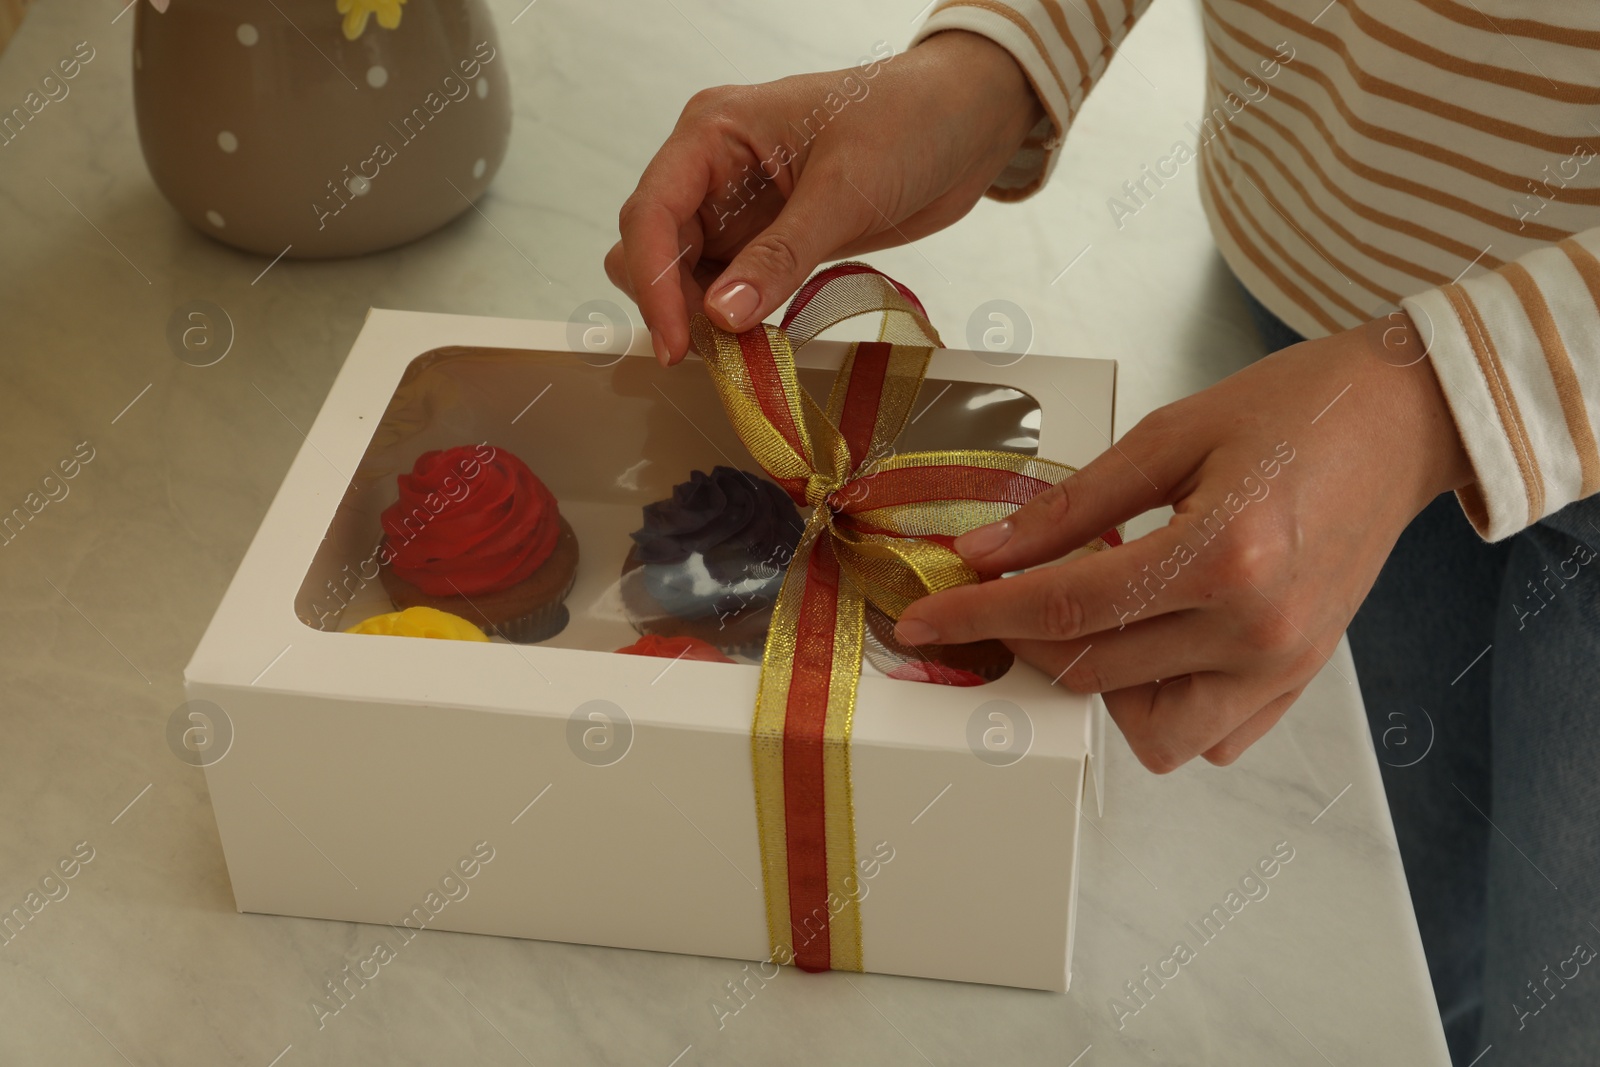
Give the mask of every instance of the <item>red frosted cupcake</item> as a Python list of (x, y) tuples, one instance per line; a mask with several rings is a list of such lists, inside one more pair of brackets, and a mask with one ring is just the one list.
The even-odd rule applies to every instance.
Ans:
[(888, 677), (900, 680), (906, 680), (962, 687), (968, 687), (986, 684), (987, 679), (969, 671), (942, 665), (930, 661), (904, 663), (888, 671)]
[(996, 680), (1005, 674), (1014, 661), (1013, 653), (999, 640), (987, 640), (963, 644), (909, 646), (900, 642), (894, 633), (894, 621), (869, 603), (865, 612), (867, 628), (863, 651), (865, 660), (891, 678), (955, 686), (975, 686)]
[(515, 642), (530, 643), (547, 639), (564, 629), (569, 616), (562, 602), (574, 583), (578, 560), (578, 540), (548, 488), (522, 461), (505, 451), (486, 444), (429, 452), (419, 458), (410, 473), (398, 477), (399, 499), (381, 514), (385, 538), (380, 554), (380, 579), (397, 609), (424, 606), (455, 614)]
[(691, 636), (663, 637), (653, 634), (646, 634), (633, 644), (616, 650), (620, 654), (726, 663), (735, 662), (710, 643)]

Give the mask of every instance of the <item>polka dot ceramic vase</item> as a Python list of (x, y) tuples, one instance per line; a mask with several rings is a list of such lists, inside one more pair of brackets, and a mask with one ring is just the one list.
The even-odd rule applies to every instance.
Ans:
[(138, 130), (147, 164), (158, 188), (189, 223), (222, 242), (265, 255), (316, 258), (355, 255), (398, 245), (426, 234), (468, 209), (487, 187), (505, 155), (511, 121), (508, 72), (485, 0), (153, 0), (136, 11), (134, 82)]

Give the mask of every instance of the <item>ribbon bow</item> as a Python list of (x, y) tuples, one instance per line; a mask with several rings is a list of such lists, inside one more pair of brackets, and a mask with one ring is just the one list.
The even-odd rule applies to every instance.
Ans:
[[(862, 263), (842, 263), (816, 274), (793, 299), (778, 328), (766, 324), (734, 336), (696, 315), (691, 331), (731, 423), (761, 468), (799, 504), (813, 508), (774, 607), (764, 654), (752, 734), (753, 765), (769, 939), (775, 960), (813, 970), (863, 970), (858, 877), (849, 764), (849, 743), (869, 605), (895, 620), (914, 599), (980, 579), (952, 548), (955, 537), (981, 524), (999, 521), (1076, 468), (1014, 453), (978, 449), (896, 453), (893, 444), (908, 421), (934, 347), (942, 344), (916, 297), (902, 285)], [(884, 316), (877, 341), (850, 345), (823, 411), (798, 385), (794, 353), (824, 330), (847, 319), (875, 312)]]

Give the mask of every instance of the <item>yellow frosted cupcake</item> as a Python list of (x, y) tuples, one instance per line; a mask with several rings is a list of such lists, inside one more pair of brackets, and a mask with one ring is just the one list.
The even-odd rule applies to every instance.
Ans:
[(423, 606), (414, 606), (404, 610), (374, 616), (346, 629), (347, 633), (371, 634), (485, 642), (490, 640), (480, 628), (464, 618), (434, 608)]

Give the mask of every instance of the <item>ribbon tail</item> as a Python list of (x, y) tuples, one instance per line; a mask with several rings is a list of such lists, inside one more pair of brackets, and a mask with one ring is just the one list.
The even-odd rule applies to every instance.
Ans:
[[(701, 315), (693, 318), (692, 335), (735, 430), (761, 468), (796, 501), (813, 507), (807, 530), (789, 566), (770, 622), (752, 731), (752, 763), (769, 938), (773, 960), (811, 970), (863, 970), (862, 931), (850, 767), (850, 743), (869, 602), (892, 618), (922, 594), (979, 580), (952, 548), (956, 535), (1004, 517), (1071, 472), (1072, 468), (1013, 453), (966, 450), (893, 454), (893, 442), (908, 422), (938, 337), (911, 291), (863, 264), (843, 263), (813, 276), (791, 305), (780, 328), (764, 325), (736, 336), (717, 329)], [(829, 326), (875, 310), (884, 314), (878, 340), (851, 346), (824, 410), (799, 385), (793, 352)]]
[(752, 739), (752, 755), (771, 958), (809, 970), (862, 970), (862, 940), (850, 771), (850, 739), (864, 636), (864, 596), (841, 568), (831, 537), (815, 520), (792, 562), (775, 607), (764, 658)]

